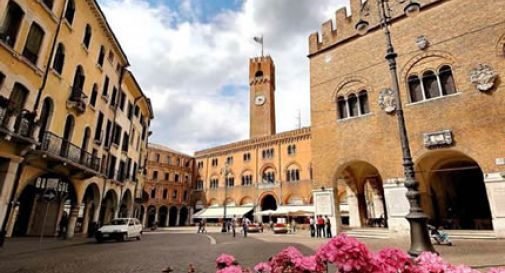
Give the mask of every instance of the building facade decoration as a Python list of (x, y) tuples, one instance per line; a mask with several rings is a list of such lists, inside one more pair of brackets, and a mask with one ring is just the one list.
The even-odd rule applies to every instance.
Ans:
[(427, 148), (434, 148), (444, 146), (448, 146), (453, 144), (453, 140), (452, 131), (450, 130), (445, 130), (441, 131), (433, 132), (423, 134), (424, 146)]
[(396, 109), (396, 100), (395, 95), (393, 90), (389, 88), (385, 88), (387, 89), (384, 89), (379, 93), (378, 104), (385, 112), (389, 114), (393, 113)]
[(424, 35), (421, 35), (416, 38), (416, 44), (420, 50), (425, 50), (429, 46), (429, 42), (428, 41)]
[(471, 70), (470, 75), (470, 82), (474, 84), (479, 91), (486, 92), (493, 88), (495, 82), (498, 75), (490, 65), (481, 63)]

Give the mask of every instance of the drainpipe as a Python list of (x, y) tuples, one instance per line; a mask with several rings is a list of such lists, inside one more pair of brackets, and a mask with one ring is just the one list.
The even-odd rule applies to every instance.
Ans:
[(47, 80), (50, 68), (56, 46), (57, 39), (58, 39), (62, 24), (65, 10), (67, 5), (67, 0), (65, 0), (64, 5), (62, 9), (57, 27), (52, 43), (49, 57), (46, 64), (46, 69), (45, 69), (43, 77), (41, 86), (38, 91), (36, 98), (34, 108), (34, 112), (36, 113), (37, 112), (42, 94), (46, 86), (47, 82)]

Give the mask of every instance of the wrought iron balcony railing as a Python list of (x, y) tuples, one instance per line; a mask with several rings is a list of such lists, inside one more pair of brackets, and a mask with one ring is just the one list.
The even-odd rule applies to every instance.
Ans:
[(42, 141), (40, 147), (41, 150), (55, 156), (63, 157), (76, 164), (78, 164), (98, 172), (100, 168), (100, 158), (97, 157), (64, 139), (58, 136), (51, 132), (47, 131), (43, 135)]
[(73, 108), (80, 113), (84, 113), (85, 109), (86, 111), (87, 99), (88, 97), (84, 94), (80, 88), (76, 87), (72, 87), (71, 90), (71, 94), (67, 102), (67, 106), (71, 108)]
[(31, 138), (31, 135), (35, 126), (35, 114), (27, 110), (22, 110), (20, 111), (13, 108), (13, 104), (10, 99), (4, 97), (0, 97), (0, 127), (12, 134), (17, 135), (22, 137)]

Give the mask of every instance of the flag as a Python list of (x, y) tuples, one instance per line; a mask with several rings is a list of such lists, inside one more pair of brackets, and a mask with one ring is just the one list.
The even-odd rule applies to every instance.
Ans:
[(258, 43), (263, 44), (263, 36), (259, 37), (253, 37), (253, 40)]

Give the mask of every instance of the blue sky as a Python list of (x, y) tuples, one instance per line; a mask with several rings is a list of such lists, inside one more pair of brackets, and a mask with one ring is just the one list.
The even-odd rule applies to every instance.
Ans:
[(248, 66), (249, 58), (258, 56), (260, 48), (251, 38), (263, 34), (265, 41), (265, 54), (271, 55), (276, 65), (276, 114), (277, 132), (297, 129), (297, 112), (301, 112), (303, 126), (310, 126), (310, 99), (308, 51), (307, 47), (309, 34), (320, 29), (321, 24), (334, 16), (336, 10), (349, 0), (130, 0), (99, 0), (106, 16), (127, 54), (133, 71), (144, 92), (151, 98), (156, 117), (151, 126), (152, 136), (149, 140), (191, 154), (195, 151), (248, 138), (249, 134), (249, 109)]

